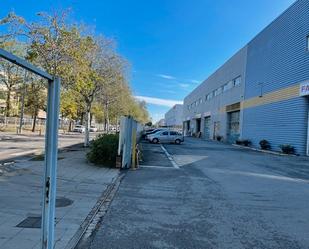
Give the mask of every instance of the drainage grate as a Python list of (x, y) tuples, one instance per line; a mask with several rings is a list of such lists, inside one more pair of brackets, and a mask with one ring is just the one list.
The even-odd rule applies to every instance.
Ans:
[[(29, 216), (17, 225), (16, 226), (16, 227), (25, 228), (41, 228), (41, 216)], [(55, 218), (55, 223), (58, 223), (59, 221), (59, 219), (57, 218)]]
[(41, 228), (41, 217), (28, 217), (25, 219), (17, 225), (16, 226), (16, 227), (25, 228)]
[(61, 207), (65, 207), (69, 206), (73, 204), (73, 200), (63, 197), (58, 197), (60, 198), (56, 198), (56, 206), (57, 208)]

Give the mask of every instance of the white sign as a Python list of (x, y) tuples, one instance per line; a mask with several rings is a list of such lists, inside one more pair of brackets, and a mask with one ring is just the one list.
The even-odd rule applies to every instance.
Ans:
[(309, 81), (305, 82), (300, 84), (300, 96), (304, 96), (309, 95)]

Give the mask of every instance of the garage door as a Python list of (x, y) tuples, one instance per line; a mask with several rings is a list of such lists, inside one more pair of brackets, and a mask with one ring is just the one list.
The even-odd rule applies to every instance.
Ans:
[(227, 134), (228, 142), (233, 143), (239, 138), (240, 134), (240, 111), (234, 111), (236, 112), (232, 112), (228, 113), (228, 125)]
[(204, 124), (204, 138), (206, 139), (210, 139), (210, 129), (211, 121), (211, 117), (209, 116), (210, 117), (205, 117)]

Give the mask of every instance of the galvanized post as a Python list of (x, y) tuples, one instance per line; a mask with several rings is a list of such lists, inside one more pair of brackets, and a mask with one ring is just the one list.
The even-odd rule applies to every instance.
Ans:
[(136, 138), (137, 124), (135, 120), (132, 120), (132, 165), (131, 167), (134, 171), (136, 168)]
[(58, 133), (59, 113), (60, 79), (56, 77), (53, 81), (49, 79), (48, 86), (47, 118), (46, 126), (45, 145), (45, 165), (43, 191), (42, 216), (42, 231), (41, 237), (42, 249), (53, 249), (54, 241), (55, 212), (56, 188), (57, 157), (58, 151)]

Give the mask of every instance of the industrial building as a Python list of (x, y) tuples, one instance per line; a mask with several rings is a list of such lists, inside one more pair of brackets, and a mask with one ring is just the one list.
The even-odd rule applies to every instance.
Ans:
[(183, 105), (179, 104), (175, 104), (165, 115), (165, 125), (169, 127), (175, 127), (179, 128), (182, 127), (183, 115)]
[(184, 99), (184, 132), (188, 135), (197, 135), (207, 139), (215, 139), (219, 137), (228, 142), (233, 142), (238, 138), (251, 140), (253, 147), (258, 147), (260, 140), (265, 139), (270, 142), (272, 150), (279, 150), (279, 145), (288, 144), (293, 146), (297, 154), (309, 155), (309, 120), (308, 116), (309, 110), (309, 0), (298, 0), (229, 60)]

